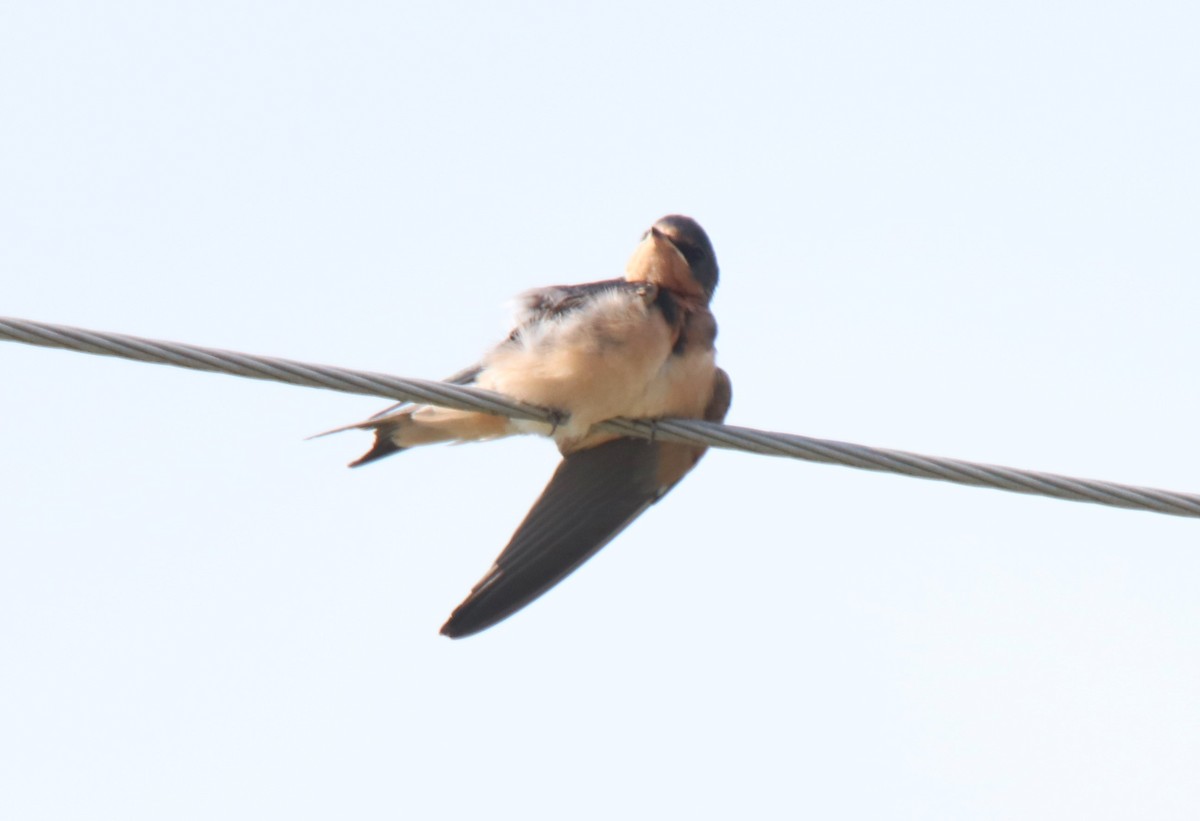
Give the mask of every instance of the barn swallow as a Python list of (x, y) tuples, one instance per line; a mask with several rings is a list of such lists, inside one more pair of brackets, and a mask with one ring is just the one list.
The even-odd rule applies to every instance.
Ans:
[(449, 378), (448, 382), (487, 389), (555, 412), (558, 424), (517, 420), (481, 413), (402, 402), (350, 428), (374, 430), (374, 445), (350, 466), (354, 468), (418, 445), (485, 440), (521, 433), (536, 433), (553, 437), (563, 457), (551, 480), (485, 576), (451, 615), (440, 632), (455, 639), (482, 631), (524, 607), (570, 574), (677, 484), (705, 453), (704, 447), (631, 438), (594, 430), (595, 424), (616, 417), (647, 419), (678, 417), (723, 421), (731, 400), (731, 380), (715, 363), (716, 321), (708, 308), (719, 277), (712, 244), (702, 227), (689, 217), (671, 215), (658, 220), (644, 235), (628, 263), (623, 278), (532, 290), (519, 297), (514, 330), (475, 365)]

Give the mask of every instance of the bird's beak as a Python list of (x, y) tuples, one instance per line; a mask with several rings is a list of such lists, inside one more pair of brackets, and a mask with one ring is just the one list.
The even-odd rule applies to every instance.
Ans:
[(684, 257), (666, 233), (656, 227), (651, 227), (646, 233), (631, 257), (626, 267), (626, 279), (633, 282), (646, 281), (683, 292), (699, 291), (699, 289), (692, 277), (690, 267)]

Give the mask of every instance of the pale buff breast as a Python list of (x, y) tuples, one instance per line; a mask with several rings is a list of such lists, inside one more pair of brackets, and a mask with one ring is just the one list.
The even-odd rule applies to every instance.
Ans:
[(660, 418), (667, 417), (702, 418), (706, 407), (711, 397), (716, 369), (714, 349), (694, 350), (679, 356), (670, 356), (662, 364), (659, 370), (647, 384), (643, 394), (624, 415), (633, 418)]

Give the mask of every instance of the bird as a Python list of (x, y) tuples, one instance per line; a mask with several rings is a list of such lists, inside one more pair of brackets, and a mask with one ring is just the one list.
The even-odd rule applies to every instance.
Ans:
[(673, 488), (696, 465), (706, 447), (628, 437), (594, 429), (599, 422), (618, 417), (652, 420), (673, 417), (723, 422), (731, 401), (731, 381), (715, 361), (716, 321), (709, 308), (720, 274), (710, 238), (693, 218), (675, 214), (660, 218), (643, 234), (619, 279), (531, 289), (518, 297), (512, 332), (474, 364), (444, 381), (487, 389), (552, 412), (554, 422), (531, 421), (414, 403), (398, 403), (362, 422), (335, 430), (360, 429), (374, 431), (374, 444), (349, 466), (358, 467), (418, 446), (442, 442), (472, 442), (528, 433), (552, 437), (562, 456), (553, 476), (492, 566), (439, 630), (445, 637), (460, 638), (479, 633), (517, 612), (564, 579)]

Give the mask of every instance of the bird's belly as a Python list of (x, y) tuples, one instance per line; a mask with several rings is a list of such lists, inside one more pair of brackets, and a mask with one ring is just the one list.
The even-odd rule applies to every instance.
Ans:
[(491, 352), (477, 385), (500, 392), (527, 403), (562, 411), (570, 416), (566, 424), (570, 434), (582, 434), (595, 423), (612, 417), (633, 415), (643, 406), (647, 386), (656, 379), (669, 356), (674, 336), (660, 313), (641, 301), (616, 296), (587, 311), (543, 323)]

